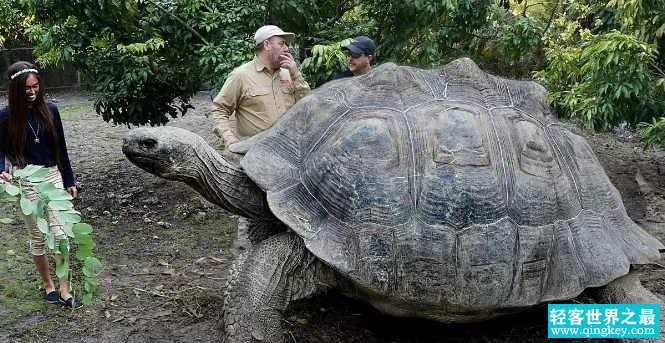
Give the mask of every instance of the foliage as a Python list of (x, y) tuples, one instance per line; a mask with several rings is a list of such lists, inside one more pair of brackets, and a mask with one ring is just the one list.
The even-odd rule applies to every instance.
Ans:
[[(64, 223), (63, 230), (68, 237), (77, 245), (75, 257), (82, 262), (82, 271), (85, 276), (83, 303), (90, 304), (97, 285), (94, 270), (102, 266), (91, 250), (96, 246), (90, 235), (93, 229), (90, 225), (81, 221), (80, 213), (73, 209), (72, 198), (68, 192), (56, 188), (54, 184), (44, 180), (48, 174), (48, 169), (41, 166), (29, 165), (24, 168), (13, 173), (14, 182), (0, 184), (0, 201), (18, 202), (21, 212), (25, 215), (36, 214), (38, 229), (46, 236), (47, 246), (50, 251), (56, 250), (63, 256), (70, 256), (70, 251), (66, 240), (62, 240), (56, 245), (56, 238), (54, 233), (49, 229), (49, 225), (45, 216), (45, 206), (49, 206)], [(69, 267), (69, 262), (62, 259), (56, 264), (56, 273), (59, 278), (68, 277), (71, 286), (72, 273)], [(36, 205), (25, 197), (25, 182), (29, 182), (40, 199)], [(7, 218), (1, 218), (0, 223), (7, 224), (12, 221)]]
[[(296, 59), (303, 62), (303, 72), (314, 87), (324, 83), (347, 63), (339, 48), (343, 40), (360, 35), (373, 37), (377, 44), (375, 62), (382, 63), (387, 61), (427, 67), (441, 64), (461, 56), (472, 57), (485, 70), (510, 78), (532, 78), (534, 74), (551, 92), (550, 99), (562, 116), (577, 119), (600, 131), (624, 120), (631, 125), (663, 116), (664, 92), (659, 81), (665, 77), (665, 0), (554, 0), (418, 0), (408, 1), (378, 0), (370, 2), (357, 0), (258, 0), (19, 0), (28, 5), (39, 24), (27, 31), (40, 42), (38, 52), (43, 62), (75, 61), (96, 89), (95, 109), (107, 120), (119, 123), (159, 125), (188, 110), (191, 95), (203, 87), (215, 92), (221, 87), (229, 72), (252, 57), (253, 34), (262, 24), (275, 24), (297, 35), (293, 48)], [(642, 131), (651, 136), (660, 130)]]
[(655, 145), (665, 146), (665, 117), (661, 117), (657, 119), (653, 118), (651, 123), (644, 122), (637, 125), (640, 133), (643, 138), (647, 149)]
[[(663, 33), (665, 29), (665, 3), (661, 0), (646, 1), (614, 0), (606, 4), (594, 1), (574, 2), (564, 6), (562, 18), (554, 21), (552, 33), (547, 39), (546, 53), (547, 67), (536, 75), (549, 91), (551, 100), (562, 116), (577, 119), (589, 127), (598, 130), (608, 130), (611, 126), (624, 122), (634, 126), (641, 122), (656, 123), (655, 118), (662, 117), (665, 103), (665, 88), (662, 81), (665, 76), (661, 70), (665, 67)], [(650, 124), (641, 124), (641, 131), (646, 141), (656, 145), (664, 139), (654, 136), (662, 133), (656, 126), (649, 130)], [(565, 19), (572, 16), (575, 20)]]
[(216, 86), (215, 76), (226, 74), (241, 61), (245, 61), (251, 54), (252, 44), (247, 44), (249, 28), (255, 30), (259, 25), (256, 15), (260, 14), (262, 6), (246, 0), (217, 2), (197, 0), (26, 0), (40, 25), (31, 28), (30, 33), (39, 43), (37, 52), (43, 65), (72, 61), (96, 89), (94, 108), (106, 120), (114, 123), (163, 125), (172, 117), (186, 113), (191, 95), (198, 91), (204, 83), (211, 82)]
[(495, 74), (518, 79), (530, 78), (533, 70), (539, 70), (542, 66), (543, 57), (542, 44), (544, 29), (541, 22), (533, 18), (509, 11), (495, 3), (488, 8), (488, 23), (476, 31), (476, 35), (470, 44), (469, 53), (484, 69)]
[(319, 84), (339, 69), (342, 60), (337, 52), (335, 60), (322, 55), (313, 56), (313, 46), (332, 46), (345, 39), (362, 34), (379, 38), (379, 55), (385, 60), (393, 60), (411, 64), (439, 64), (445, 56), (440, 53), (483, 24), (489, 0), (465, 0), (459, 5), (456, 0), (437, 1), (425, 0), (398, 2), (385, 0), (369, 3), (352, 0), (299, 1), (287, 0), (264, 1), (234, 0), (221, 1), (199, 0), (21, 0), (28, 3), (39, 24), (28, 31), (39, 44), (37, 51), (43, 64), (72, 60), (96, 89), (95, 108), (108, 121), (119, 123), (160, 125), (188, 109), (190, 96), (205, 84), (214, 91), (220, 88), (229, 72), (242, 63), (251, 59), (253, 44), (252, 35), (261, 24), (277, 23), (283, 28), (297, 33), (296, 54), (297, 59), (324, 57), (322, 67), (314, 69), (314, 84)]
[(303, 62), (301, 67), (303, 72), (309, 75), (308, 80), (310, 86), (314, 87), (322, 84), (329, 80), (335, 72), (340, 72), (347, 64), (348, 59), (346, 54), (342, 51), (342, 47), (350, 43), (352, 39), (345, 39), (345, 40), (329, 45), (314, 45), (311, 50), (311, 57), (307, 57)]
[(0, 4), (0, 47), (8, 49), (23, 46), (28, 40), (23, 31), (32, 25), (32, 17), (28, 16), (25, 16), (25, 8), (19, 0), (3, 0)]
[(585, 29), (581, 36), (581, 41), (577, 46), (551, 47), (547, 53), (549, 64), (546, 70), (538, 74), (550, 92), (550, 98), (566, 114), (582, 121), (586, 126), (599, 130), (606, 130), (615, 125), (626, 122), (632, 125), (649, 118), (645, 118), (646, 99), (644, 95), (652, 96), (655, 84), (652, 75), (647, 71), (653, 62), (656, 54), (655, 46), (646, 43), (633, 36), (616, 32), (594, 35)]

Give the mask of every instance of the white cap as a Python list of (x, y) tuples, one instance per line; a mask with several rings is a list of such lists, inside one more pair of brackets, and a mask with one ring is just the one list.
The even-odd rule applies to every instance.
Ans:
[(266, 40), (267, 40), (274, 36), (282, 36), (288, 41), (295, 39), (295, 34), (290, 32), (286, 32), (282, 31), (279, 27), (272, 25), (267, 25), (258, 29), (255, 34), (254, 38), (256, 44), (259, 44)]

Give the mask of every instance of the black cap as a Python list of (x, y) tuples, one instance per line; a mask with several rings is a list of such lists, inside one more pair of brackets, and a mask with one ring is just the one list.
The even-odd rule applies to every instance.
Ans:
[(359, 36), (354, 38), (350, 44), (343, 46), (342, 50), (348, 50), (352, 52), (357, 54), (361, 54), (374, 55), (375, 48), (375, 44), (373, 40), (368, 37), (364, 36)]

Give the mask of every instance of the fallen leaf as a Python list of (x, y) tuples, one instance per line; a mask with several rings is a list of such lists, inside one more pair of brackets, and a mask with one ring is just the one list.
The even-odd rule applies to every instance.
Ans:
[(116, 295), (111, 295), (110, 300), (110, 301), (114, 301), (117, 300), (118, 296)]
[(107, 319), (111, 317), (111, 315), (109, 311), (105, 311), (104, 314)]
[(166, 316), (172, 315), (174, 313), (170, 310), (165, 310), (153, 314), (152, 317), (154, 318)]
[(131, 325), (132, 324), (137, 321), (138, 318), (136, 317), (130, 317), (129, 319), (128, 317), (128, 321)]
[(219, 258), (213, 257), (210, 258), (217, 262), (222, 263), (226, 262), (226, 259)]
[(124, 316), (120, 316), (122, 317), (119, 317), (113, 320), (113, 323), (118, 322), (124, 320)]
[(165, 261), (161, 260), (160, 261), (159, 259), (158, 264), (164, 266), (169, 266), (169, 263)]
[(12, 256), (16, 255), (16, 252), (15, 251), (10, 249), (11, 250), (7, 250), (6, 254)]
[(162, 272), (162, 274), (167, 275), (175, 276), (177, 273), (175, 269), (171, 268), (172, 269), (168, 269)]

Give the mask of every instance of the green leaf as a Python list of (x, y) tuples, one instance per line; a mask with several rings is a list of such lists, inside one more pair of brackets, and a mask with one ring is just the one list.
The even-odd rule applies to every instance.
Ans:
[(59, 217), (66, 223), (70, 223), (75, 224), (73, 223), (78, 223), (81, 221), (81, 217), (77, 214), (74, 213), (62, 212), (63, 211), (59, 212)]
[(64, 256), (69, 256), (69, 245), (66, 239), (62, 239), (59, 243), (59, 252)]
[(89, 234), (93, 232), (93, 230), (92, 226), (86, 223), (78, 223), (74, 225), (72, 229), (74, 233), (78, 235), (81, 234)]
[(47, 240), (47, 245), (50, 250), (54, 250), (55, 248), (55, 234), (49, 231), (45, 233)]
[(62, 278), (66, 277), (69, 269), (69, 264), (67, 260), (63, 259), (61, 259), (57, 265), (56, 268), (56, 274), (58, 278)]
[(45, 201), (42, 199), (41, 198), (38, 202), (36, 210), (36, 214), (38, 218), (44, 218), (44, 206), (46, 205), (46, 201)]
[(10, 218), (0, 218), (0, 223), (5, 224), (10, 224), (14, 221)]
[(67, 236), (72, 238), (76, 236), (75, 235), (72, 230), (72, 224), (70, 223), (65, 223), (62, 228), (65, 233)]
[(84, 264), (86, 266), (88, 266), (94, 268), (98, 268), (102, 266), (101, 262), (96, 258), (94, 257), (89, 257), (85, 259)]
[(91, 267), (87, 266), (83, 266), (82, 271), (84, 275), (91, 278), (95, 276), (94, 271)]
[(26, 178), (31, 182), (35, 183), (39, 182), (43, 182), (48, 175), (49, 171), (47, 168), (41, 168), (28, 177)]
[(25, 215), (29, 215), (33, 213), (35, 211), (35, 207), (31, 201), (25, 198), (22, 198), (20, 201), (20, 206), (23, 214)]
[(97, 288), (93, 278), (86, 278), (85, 287), (86, 292), (91, 293), (96, 291), (96, 287)]
[(37, 218), (37, 224), (39, 231), (45, 234), (48, 232), (49, 232), (48, 222), (43, 218)]
[(85, 294), (82, 298), (82, 302), (86, 305), (90, 305), (92, 302), (92, 292)]
[(90, 241), (92, 242), (81, 244), (77, 244), (80, 248), (92, 250), (97, 245), (93, 242), (95, 241)]
[(76, 250), (76, 258), (79, 260), (84, 260), (89, 257), (93, 256), (93, 254), (90, 248), (85, 249), (80, 245), (79, 245)]
[(72, 200), (72, 199), (71, 195), (67, 192), (63, 190), (57, 189), (46, 192), (45, 195), (51, 200)]
[(73, 208), (73, 204), (69, 201), (65, 200), (53, 200), (48, 203), (48, 207), (49, 207), (54, 210), (68, 210), (72, 208)]
[(89, 244), (92, 242), (92, 238), (89, 235), (85, 234), (76, 234), (73, 240), (76, 244)]
[(45, 182), (44, 183), (40, 183), (40, 184), (35, 186), (35, 189), (40, 193), (46, 193), (50, 191), (55, 190), (57, 189), (54, 184), (53, 184), (49, 182)]
[(17, 187), (11, 184), (7, 184), (7, 186), (5, 190), (7, 193), (13, 196), (15, 196), (19, 194), (20, 193), (20, 189)]
[(28, 177), (32, 175), (38, 171), (44, 169), (48, 172), (48, 169), (46, 169), (42, 166), (36, 165), (27, 165), (26, 167), (21, 170), (17, 170), (14, 174), (15, 176), (24, 177)]

